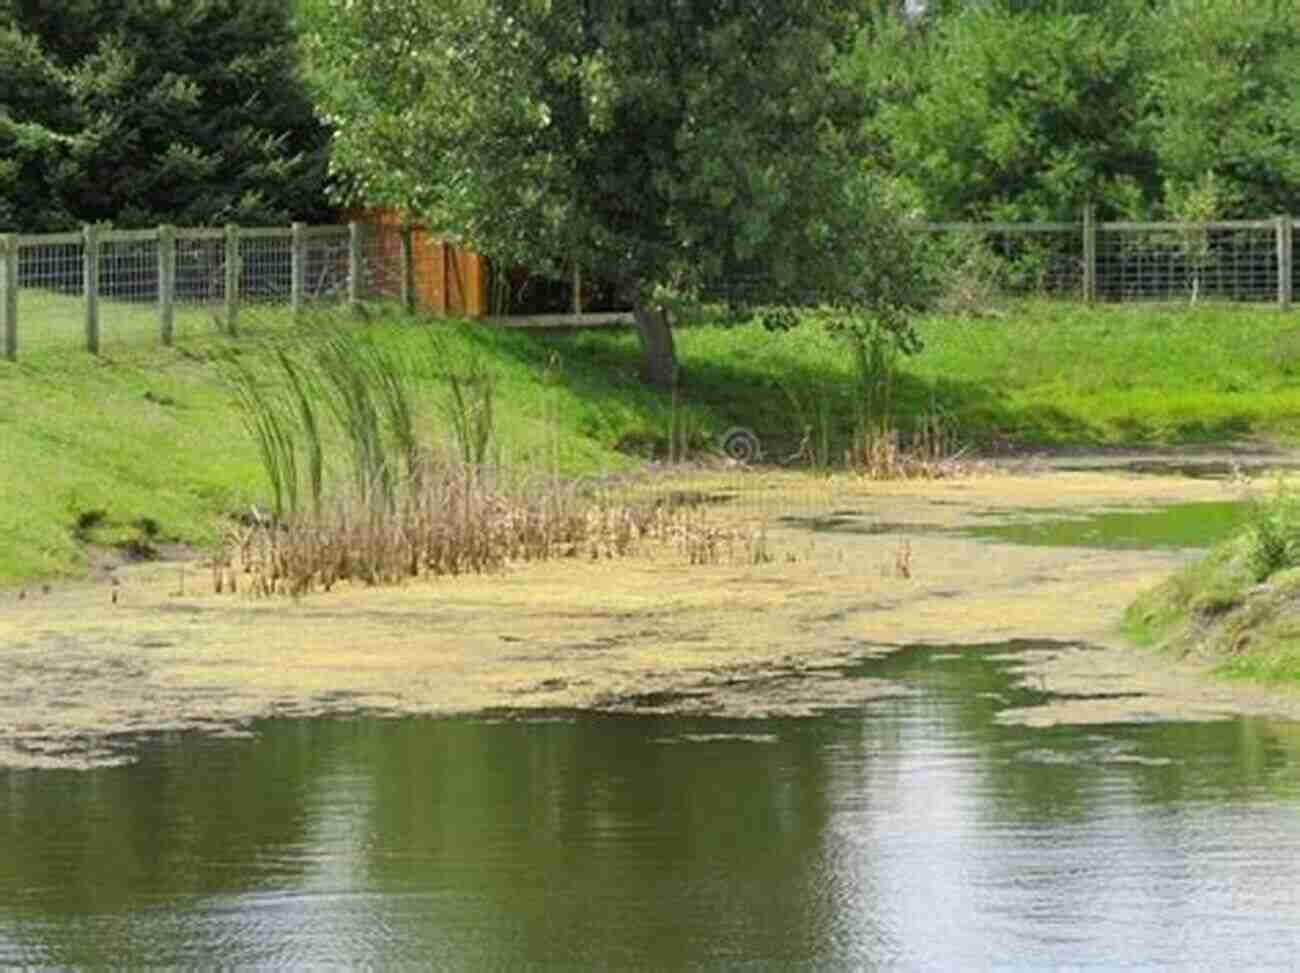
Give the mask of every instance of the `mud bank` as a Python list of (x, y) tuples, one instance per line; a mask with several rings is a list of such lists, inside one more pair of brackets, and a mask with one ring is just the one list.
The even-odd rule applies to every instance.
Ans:
[(889, 483), (731, 472), (692, 476), (689, 490), (719, 500), (706, 514), (711, 523), (762, 532), (771, 561), (757, 564), (724, 554), (716, 564), (689, 565), (681, 552), (667, 546), (615, 561), (574, 560), (516, 566), (503, 575), (420, 582), (393, 589), (342, 588), (296, 601), (212, 593), (211, 577), (201, 564), (155, 564), (103, 571), (95, 581), (30, 593), (0, 592), (0, 764), (28, 767), (85, 767), (126, 760), (136, 734), (194, 730), (238, 734), (258, 718), (365, 712), (395, 715), (568, 708), (749, 717), (810, 714), (907, 692), (890, 682), (845, 677), (841, 671), (855, 661), (913, 643), (989, 645), (1019, 638), (1099, 647), (1063, 650), (1032, 660), (1033, 677), (1050, 687), (1102, 684), (1127, 706), (1004, 714), (1010, 720), (1127, 719), (1158, 697), (1160, 718), (1243, 711), (1300, 712), (1293, 699), (1214, 688), (1199, 671), (1144, 654), (1120, 647), (1112, 633), (1123, 609), (1138, 594), (1196, 555), (1185, 551), (1137, 552), (1013, 546), (969, 539), (944, 530), (1066, 511), (1086, 512), (1238, 497), (1235, 481), (1128, 473), (1017, 469), (934, 483)]

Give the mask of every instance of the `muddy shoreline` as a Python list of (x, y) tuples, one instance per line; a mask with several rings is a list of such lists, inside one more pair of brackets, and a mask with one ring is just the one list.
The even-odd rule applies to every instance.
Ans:
[[(1029, 724), (1221, 717), (1247, 711), (1300, 718), (1300, 694), (1256, 690), (1209, 680), (1204, 669), (1127, 648), (1114, 637), (1114, 624), (1133, 597), (1197, 554), (1192, 551), (1115, 551), (1013, 546), (963, 537), (954, 529), (1042, 516), (1241, 498), (1240, 476), (1159, 475), (1108, 462), (1106, 469), (1062, 470), (1054, 463), (1019, 459), (959, 480), (884, 484), (773, 473), (694, 471), (682, 488), (728, 499), (708, 509), (709, 522), (763, 533), (771, 561), (750, 564), (734, 552), (713, 564), (691, 565), (671, 545), (615, 561), (572, 560), (515, 566), (503, 575), (416, 582), (392, 589), (343, 588), (297, 600), (213, 593), (210, 575), (198, 561), (108, 567), (91, 580), (28, 593), (0, 592), (0, 766), (80, 768), (128, 761), (138, 735), (171, 732), (247, 733), (250, 722), (267, 717), (367, 713), (398, 716), (558, 709), (700, 714), (746, 718), (807, 715), (908, 693), (906, 686), (844, 674), (857, 661), (914, 644), (985, 647), (1022, 639), (1055, 644), (1024, 659), (1026, 678), (1068, 697), (1049, 706), (1001, 713), (1000, 720)], [(1226, 453), (1207, 462), (1239, 462)]]

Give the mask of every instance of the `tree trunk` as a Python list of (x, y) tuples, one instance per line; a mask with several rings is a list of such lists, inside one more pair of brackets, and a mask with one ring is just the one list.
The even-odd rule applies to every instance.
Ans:
[(673, 339), (667, 311), (662, 308), (652, 307), (637, 303), (634, 308), (634, 316), (639, 335), (642, 352), (641, 377), (644, 382), (663, 389), (671, 388), (675, 384), (676, 372), (676, 363)]

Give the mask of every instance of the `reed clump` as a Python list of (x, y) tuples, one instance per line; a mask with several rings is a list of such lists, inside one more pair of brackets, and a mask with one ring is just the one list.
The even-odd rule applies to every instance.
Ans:
[(955, 423), (932, 400), (930, 408), (913, 423), (911, 435), (904, 439), (894, 418), (894, 394), (900, 355), (897, 343), (877, 328), (855, 337), (853, 342), (854, 380), (854, 429), (851, 444), (846, 453), (846, 466), (873, 480), (917, 479), (936, 479), (964, 475), (971, 470), (963, 460), (966, 451), (960, 442)]
[(576, 483), (548, 484), (543, 490), (504, 484), (485, 471), (450, 465), (426, 470), (421, 478), (423, 494), (406, 497), (396, 510), (380, 516), (357, 498), (279, 520), (231, 523), (213, 563), (215, 593), (300, 596), (348, 582), (369, 586), (398, 584), (411, 580), (503, 571), (511, 564), (566, 558), (613, 559), (668, 550), (692, 566), (728, 563), (763, 564), (772, 561), (764, 533), (708, 523), (707, 514), (689, 507), (658, 502), (622, 503), (584, 496)]
[(917, 421), (910, 439), (904, 440), (896, 424), (890, 420), (860, 424), (855, 434), (854, 442), (846, 457), (846, 464), (861, 475), (872, 480), (925, 479), (950, 478), (970, 474), (971, 465), (966, 458), (966, 448), (961, 444), (954, 426), (939, 413), (927, 413)]
[[(595, 560), (630, 556), (646, 544), (678, 550), (690, 564), (713, 564), (740, 551), (754, 564), (770, 560), (765, 547), (731, 529), (709, 524), (701, 511), (661, 499), (622, 502), (601, 489), (559, 477), (557, 470), (535, 477), (512, 476), (494, 460), (494, 377), (481, 363), (451, 361), (431, 331), (428, 356), (399, 356), (364, 336), (329, 327), (257, 358), (261, 365), (227, 362), (227, 373), (248, 430), (257, 443), (271, 493), (270, 507), (229, 523), (212, 564), (214, 592), (300, 596), (345, 582), (387, 586), (412, 579), (498, 572), (511, 563), (583, 557)], [(441, 444), (430, 441), (431, 417), (440, 417), (449, 433)], [(442, 398), (426, 411), (422, 386), (441, 390)]]

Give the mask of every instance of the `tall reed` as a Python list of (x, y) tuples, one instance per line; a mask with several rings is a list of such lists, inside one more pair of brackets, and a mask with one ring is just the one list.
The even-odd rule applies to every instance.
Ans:
[[(685, 511), (649, 504), (615, 504), (559, 477), (558, 461), (546, 478), (512, 478), (487, 460), (493, 436), (493, 376), (481, 359), (451, 364), (435, 334), (425, 346), (427, 357), (403, 358), (363, 334), (325, 327), (318, 333), (273, 348), (259, 367), (232, 360), (226, 371), (249, 431), (256, 439), (272, 493), (272, 517), (231, 526), (214, 564), (214, 589), (295, 596), (346, 581), (388, 585), (408, 578), (497, 571), (510, 562), (585, 555), (595, 559), (628, 555), (644, 540), (675, 544), (693, 564), (714, 563), (733, 533), (707, 524)], [(452, 431), (452, 442), (441, 451), (424, 430), (417, 384), (431, 373), (449, 380), (441, 411)], [(343, 462), (329, 462), (335, 451), (343, 453)]]

